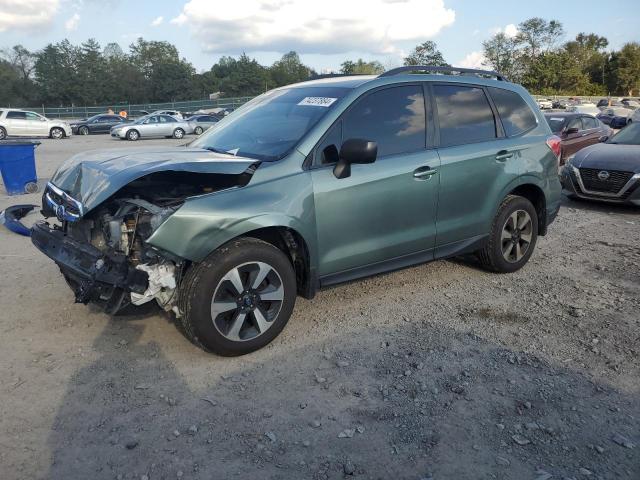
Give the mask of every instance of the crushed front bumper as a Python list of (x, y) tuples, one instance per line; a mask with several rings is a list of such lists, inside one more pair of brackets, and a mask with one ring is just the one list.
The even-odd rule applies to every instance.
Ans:
[(47, 223), (43, 221), (37, 223), (32, 227), (31, 238), (34, 245), (46, 255), (55, 261), (75, 294), (76, 302), (81, 303), (93, 302), (98, 304), (110, 313), (114, 313), (128, 305), (131, 292), (142, 294), (146, 291), (148, 284), (148, 276), (146, 272), (134, 268), (124, 254), (104, 252), (87, 243), (80, 242), (72, 238), (59, 228), (53, 228)]

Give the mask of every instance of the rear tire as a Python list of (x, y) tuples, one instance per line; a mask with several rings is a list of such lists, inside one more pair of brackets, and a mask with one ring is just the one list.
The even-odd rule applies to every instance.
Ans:
[(517, 271), (527, 263), (534, 250), (538, 234), (538, 215), (532, 203), (524, 197), (512, 195), (508, 195), (501, 204), (492, 224), (487, 245), (478, 252), (479, 259), (484, 268), (491, 271), (501, 273), (509, 273)]
[(185, 131), (184, 130), (180, 128), (176, 128), (173, 133), (173, 138), (177, 139), (181, 139), (184, 137), (185, 133)]
[(203, 132), (203, 128), (199, 126), (198, 126), (194, 129), (194, 133), (197, 135), (201, 135)]
[(0, 140), (2, 140), (6, 139), (7, 135), (7, 134), (6, 130), (2, 127), (0, 127)]
[(183, 332), (194, 344), (207, 351), (224, 356), (235, 356), (249, 353), (267, 345), (282, 331), (291, 316), (297, 295), (295, 273), (290, 260), (282, 251), (270, 244), (254, 238), (238, 238), (217, 249), (202, 262), (191, 267), (185, 276), (179, 288), (178, 306), (182, 315), (180, 321)]

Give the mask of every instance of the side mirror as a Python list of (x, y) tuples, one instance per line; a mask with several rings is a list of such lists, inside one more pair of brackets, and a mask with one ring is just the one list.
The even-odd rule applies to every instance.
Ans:
[(599, 137), (598, 141), (601, 143), (602, 143), (606, 142), (609, 138), (610, 137), (606, 135), (602, 135), (604, 136)]
[(351, 175), (351, 164), (367, 164), (375, 162), (377, 155), (377, 143), (375, 142), (363, 139), (347, 139), (342, 145), (339, 154), (339, 159), (333, 170), (334, 175), (339, 179), (346, 178)]
[(46, 122), (47, 120), (46, 118), (42, 117), (40, 117), (40, 121), (42, 122)]
[(574, 134), (578, 133), (578, 128), (574, 127), (570, 128), (567, 128), (565, 132), (567, 135)]

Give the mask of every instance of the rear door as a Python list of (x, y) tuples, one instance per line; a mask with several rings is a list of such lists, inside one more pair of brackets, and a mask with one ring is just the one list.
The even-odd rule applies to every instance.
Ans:
[(159, 119), (160, 120), (159, 127), (159, 135), (165, 136), (169, 136), (173, 135), (173, 131), (176, 126), (177, 128), (177, 121), (174, 117), (167, 115), (161, 115)]
[(30, 135), (27, 124), (26, 112), (18, 111), (8, 111), (6, 116), (7, 130), (8, 135), (15, 136), (23, 136)]
[(471, 249), (489, 233), (489, 228), (506, 186), (520, 175), (532, 149), (540, 146), (540, 138), (533, 140), (526, 133), (537, 127), (537, 118), (531, 109), (518, 93), (503, 89), (465, 84), (436, 83), (432, 85), (437, 124), (438, 151), (441, 161), (437, 225), (438, 229), (436, 256), (445, 256), (450, 253), (467, 247)]
[(580, 148), (595, 144), (599, 142), (600, 138), (603, 134), (599, 126), (598, 120), (593, 117), (589, 116), (583, 116), (581, 117), (583, 128), (582, 135), (582, 142)]
[[(313, 183), (319, 254), (319, 276), (324, 277), (323, 284), (335, 283), (337, 277), (344, 280), (392, 268), (387, 261), (395, 260), (395, 267), (432, 259), (435, 239), (435, 220), (437, 201), (439, 159), (434, 149), (427, 148), (424, 92), (421, 84), (406, 84), (387, 87), (367, 93), (355, 102), (329, 130), (315, 150), (314, 167), (311, 172)], [(350, 177), (339, 179), (333, 173), (338, 151), (343, 142), (351, 138), (359, 138), (378, 142), (378, 156), (374, 164), (352, 164)], [(307, 108), (324, 108), (315, 105)]]

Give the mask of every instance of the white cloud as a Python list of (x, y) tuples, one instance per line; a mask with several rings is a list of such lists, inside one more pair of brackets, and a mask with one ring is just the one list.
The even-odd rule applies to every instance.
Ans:
[(511, 38), (513, 38), (519, 33), (516, 25), (514, 24), (508, 24), (503, 28), (499, 27), (495, 27), (489, 30), (490, 34), (493, 35), (500, 33), (504, 33), (506, 37)]
[(76, 30), (79, 24), (80, 19), (80, 15), (76, 12), (73, 16), (68, 19), (65, 23), (65, 28), (67, 31), (71, 31)]
[(31, 30), (44, 27), (49, 26), (58, 10), (60, 4), (60, 0), (0, 0), (0, 32), (11, 30)]
[(473, 51), (466, 55), (464, 59), (460, 60), (455, 66), (466, 68), (471, 68), (478, 69), (487, 68), (482, 64), (486, 59), (482, 51)]
[(151, 23), (151, 26), (155, 27), (159, 26), (163, 23), (164, 19), (163, 16), (158, 16), (158, 17), (154, 19)]
[(207, 52), (238, 53), (244, 51), (281, 51), (295, 50), (301, 53), (342, 53), (348, 51), (359, 51), (380, 54), (389, 54), (397, 51), (396, 43), (404, 41), (421, 41), (434, 36), (455, 21), (455, 11), (444, 6), (444, 0), (368, 0), (365, 6), (360, 1), (328, 0), (321, 2), (310, 2), (306, 0), (236, 0), (225, 4), (224, 8), (212, 8), (210, 0), (191, 0), (184, 6), (180, 15), (172, 19), (171, 23), (188, 27)]

